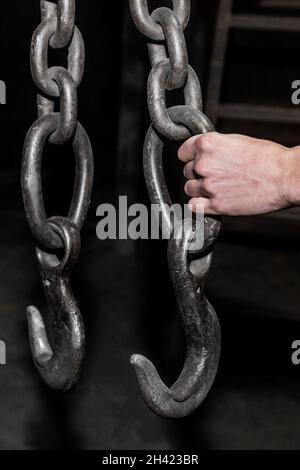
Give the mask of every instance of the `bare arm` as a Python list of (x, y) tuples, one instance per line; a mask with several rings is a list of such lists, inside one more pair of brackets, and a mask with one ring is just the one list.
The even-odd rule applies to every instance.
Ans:
[(190, 206), (195, 212), (197, 204), (204, 205), (205, 213), (223, 215), (257, 215), (271, 212), (294, 205), (300, 205), (300, 147), (289, 149), (273, 142), (253, 138), (241, 135), (227, 135), (214, 132), (208, 134), (193, 137), (183, 144), (178, 153), (180, 160), (185, 163), (184, 172), (187, 182), (184, 190), (190, 198)]

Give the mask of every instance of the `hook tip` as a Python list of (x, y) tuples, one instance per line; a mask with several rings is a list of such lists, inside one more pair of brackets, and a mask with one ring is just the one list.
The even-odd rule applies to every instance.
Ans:
[(145, 357), (139, 354), (135, 354), (131, 356), (130, 361), (131, 365), (133, 366), (137, 373), (137, 374), (141, 374), (141, 373), (145, 374), (149, 374), (153, 373), (154, 369), (156, 372), (156, 369), (152, 362), (150, 361)]
[(153, 363), (148, 359), (144, 356), (137, 354), (131, 356), (130, 361), (135, 370), (142, 393), (146, 398), (146, 402), (151, 401), (150, 395), (151, 397), (154, 390), (156, 395), (160, 394), (165, 387), (161, 380), (157, 370)]
[(51, 359), (53, 355), (52, 349), (49, 344), (43, 319), (38, 309), (32, 305), (27, 308), (27, 317), (29, 329), (29, 335), (32, 352), (34, 358), (37, 363), (42, 367), (46, 365)]
[(144, 384), (148, 384), (151, 380), (149, 382), (149, 377), (151, 377), (153, 373), (154, 365), (145, 357), (139, 354), (135, 354), (130, 357), (130, 362), (134, 369), (136, 373), (138, 379), (140, 383), (140, 385)]
[(137, 354), (133, 354), (130, 359), (130, 361), (131, 365), (135, 367), (135, 366), (139, 367), (141, 364), (143, 357), (141, 355)]

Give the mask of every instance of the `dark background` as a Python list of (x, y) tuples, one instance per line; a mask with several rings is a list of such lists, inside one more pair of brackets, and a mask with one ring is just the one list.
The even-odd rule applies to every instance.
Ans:
[[(166, 420), (152, 414), (143, 403), (128, 359), (133, 352), (142, 352), (154, 361), (166, 382), (171, 385), (180, 371), (184, 356), (184, 343), (168, 275), (165, 243), (158, 241), (99, 241), (96, 237), (96, 207), (103, 202), (115, 202), (118, 194), (126, 194), (132, 202), (148, 202), (142, 174), (142, 143), (149, 121), (146, 105), (146, 79), (149, 68), (145, 40), (130, 21), (127, 1), (111, 2), (91, 0), (77, 1), (77, 22), (86, 43), (86, 73), (79, 91), (79, 119), (90, 135), (95, 155), (95, 185), (89, 218), (82, 235), (83, 245), (80, 262), (74, 274), (72, 284), (86, 324), (87, 354), (81, 380), (75, 389), (65, 394), (54, 393), (43, 385), (33, 365), (28, 342), (25, 307), (33, 303), (45, 310), (42, 287), (34, 254), (34, 244), (25, 219), (20, 188), (20, 174), (22, 147), (27, 130), (36, 118), (36, 91), (30, 75), (29, 52), (31, 35), (40, 21), (39, 0), (0, 3), (0, 79), (7, 83), (7, 105), (0, 107), (0, 339), (7, 342), (7, 365), (0, 368), (0, 449), (299, 449), (300, 406), (299, 402), (300, 368), (291, 364), (291, 343), (300, 337), (299, 311), (300, 255), (299, 245), (300, 223), (297, 212), (292, 216), (225, 219), (206, 293), (220, 317), (223, 339), (221, 363), (216, 381), (206, 401), (190, 417), (176, 421)], [(222, 99), (249, 103), (291, 106), (291, 82), (299, 78), (300, 36), (295, 34), (235, 32), (230, 37)], [(55, 148), (48, 146), (44, 158), (44, 191), (49, 215), (66, 213), (72, 192), (74, 161), (69, 147)], [(205, 95), (218, 1), (194, 1), (191, 21), (186, 33), (190, 54), (190, 61), (200, 75)], [(286, 145), (299, 145), (299, 125), (289, 125), (247, 122), (238, 119), (219, 123), (218, 131), (239, 132), (272, 139)], [(181, 168), (171, 147), (166, 154), (166, 171), (174, 200), (183, 200)], [(236, 8), (257, 9), (257, 2), (236, 2)], [(152, 1), (153, 7), (170, 2)]]

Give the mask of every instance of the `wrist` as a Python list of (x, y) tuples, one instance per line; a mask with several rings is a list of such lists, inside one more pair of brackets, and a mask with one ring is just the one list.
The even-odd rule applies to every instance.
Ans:
[(283, 185), (285, 194), (285, 198), (289, 206), (300, 206), (300, 146), (288, 149), (285, 149), (286, 155), (284, 155), (284, 166), (285, 168), (283, 173), (284, 177)]

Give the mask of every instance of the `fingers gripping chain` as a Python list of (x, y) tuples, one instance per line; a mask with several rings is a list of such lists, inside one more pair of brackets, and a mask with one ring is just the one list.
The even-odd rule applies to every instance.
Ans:
[[(132, 355), (131, 362), (136, 372), (143, 398), (152, 411), (164, 417), (175, 418), (184, 417), (196, 409), (205, 398), (213, 383), (218, 368), (221, 340), (220, 327), (216, 313), (204, 294), (205, 281), (209, 272), (212, 259), (212, 248), (220, 229), (220, 219), (204, 217), (204, 244), (199, 253), (192, 253), (191, 246), (197, 227), (194, 220), (184, 221), (185, 230), (182, 237), (176, 237), (176, 228), (170, 218), (169, 213), (165, 208), (172, 205), (163, 170), (163, 138), (177, 141), (189, 139), (192, 135), (207, 133), (214, 130), (210, 121), (202, 112), (203, 107), (201, 89), (196, 73), (189, 65), (183, 31), (188, 21), (190, 13), (190, 0), (173, 0), (174, 11), (167, 8), (158, 8), (150, 16), (146, 0), (129, 0), (133, 19), (137, 27), (151, 41), (148, 46), (152, 68), (148, 83), (148, 105), (152, 123), (145, 140), (144, 149), (144, 172), (151, 203), (160, 205), (164, 220), (164, 226), (169, 227), (172, 235), (168, 248), (168, 261), (170, 274), (185, 333), (187, 350), (183, 369), (177, 381), (169, 388), (162, 381), (155, 366), (146, 357), (139, 355)], [(166, 105), (166, 91), (182, 88), (184, 92), (185, 104), (168, 109)]]
[[(90, 202), (93, 180), (93, 156), (90, 141), (84, 129), (77, 120), (77, 89), (83, 77), (85, 52), (82, 36), (75, 24), (75, 0), (59, 0), (55, 3), (45, 0), (41, 0), (41, 11), (42, 21), (33, 35), (31, 46), (31, 68), (33, 79), (39, 89), (38, 100), (38, 119), (32, 126), (27, 135), (24, 146), (22, 168), (22, 191), (27, 220), (37, 246), (36, 251), (46, 299), (49, 309), (49, 321), (45, 321), (36, 307), (30, 306), (27, 311), (31, 349), (35, 364), (44, 382), (51, 388), (64, 391), (72, 387), (78, 380), (84, 355), (85, 339), (83, 322), (70, 285), (70, 277), (72, 269), (78, 258), (80, 249), (80, 233), (86, 218)], [(76, 163), (76, 175), (71, 206), (67, 217), (53, 217), (47, 220), (42, 185), (42, 159), (46, 142), (56, 145), (61, 145), (72, 140)], [(68, 48), (68, 69), (61, 67), (48, 67), (48, 47), (55, 49)], [(60, 98), (60, 112), (54, 112), (56, 96)], [(58, 260), (57, 253), (61, 248), (64, 252), (63, 259)], [(51, 328), (51, 340), (47, 337), (46, 328)]]

